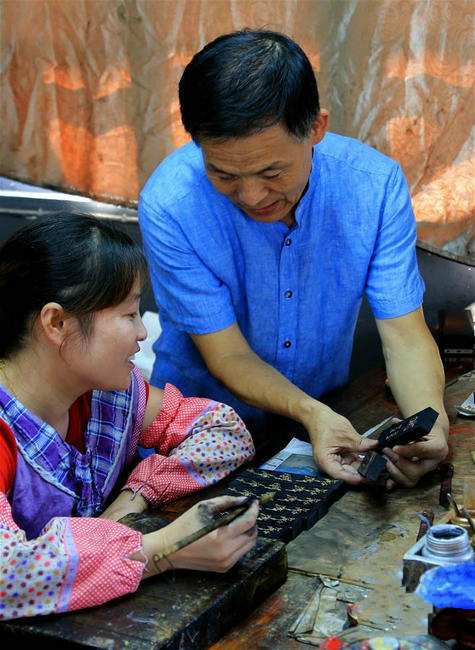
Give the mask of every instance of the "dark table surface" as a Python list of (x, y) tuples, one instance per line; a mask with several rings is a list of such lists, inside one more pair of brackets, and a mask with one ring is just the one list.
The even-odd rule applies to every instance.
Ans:
[[(287, 545), (289, 568), (287, 582), (209, 649), (232, 650), (247, 648), (280, 650), (305, 649), (303, 643), (289, 636), (289, 630), (315, 594), (322, 576), (349, 585), (356, 585), (367, 591), (359, 622), (368, 622), (371, 631), (365, 638), (384, 636), (404, 637), (427, 634), (427, 616), (433, 609), (416, 594), (406, 593), (401, 585), (403, 556), (415, 542), (420, 523), (416, 513), (428, 508), (434, 512), (434, 523), (448, 521), (448, 511), (439, 505), (440, 473), (432, 472), (413, 489), (398, 489), (390, 493), (377, 489), (351, 489), (331, 507), (327, 515), (312, 527)], [(475, 467), (470, 452), (475, 449), (475, 420), (458, 415), (455, 407), (463, 402), (475, 388), (475, 372), (462, 368), (448, 368), (445, 401), (451, 425), (449, 438), (450, 454), (447, 460), (454, 466), (452, 492), (458, 503), (462, 503), (464, 480), (474, 476)], [(384, 386), (385, 373), (382, 367), (362, 377), (326, 400), (332, 407), (350, 419), (358, 431), (363, 432), (398, 410)], [(302, 641), (312, 642), (311, 635), (301, 635)], [(456, 376), (461, 369), (465, 374)]]
[[(415, 594), (406, 594), (401, 586), (403, 554), (415, 543), (419, 525), (416, 513), (428, 508), (434, 512), (436, 522), (447, 520), (447, 511), (439, 505), (440, 474), (434, 471), (411, 490), (398, 489), (389, 494), (377, 488), (349, 489), (322, 519), (287, 545), (288, 569), (286, 582), (276, 590), (285, 578), (285, 552), (282, 544), (270, 544), (262, 540), (240, 569), (211, 584), (206, 577), (182, 577), (162, 588), (159, 580), (147, 581), (136, 594), (103, 606), (82, 612), (15, 623), (12, 638), (26, 635), (40, 643), (49, 638), (50, 647), (146, 648), (165, 647), (157, 644), (163, 627), (171, 639), (174, 624), (160, 606), (161, 599), (173, 609), (188, 598), (191, 607), (198, 598), (193, 597), (198, 585), (201, 599), (206, 601), (208, 628), (217, 622), (218, 610), (213, 608), (221, 596), (219, 590), (229, 593), (234, 574), (241, 591), (228, 600), (239, 616), (229, 616), (229, 625), (219, 628), (220, 640), (207, 647), (213, 650), (258, 648), (277, 650), (305, 649), (304, 641), (316, 644), (315, 632), (302, 633), (302, 624), (290, 638), (289, 631), (305, 608), (314, 601), (325, 580), (366, 594), (360, 615), (360, 626), (368, 624), (368, 637), (381, 635), (402, 636), (427, 634), (427, 614), (433, 609)], [(458, 502), (462, 502), (464, 480), (475, 473), (470, 453), (475, 447), (475, 420), (458, 416), (455, 408), (475, 389), (475, 372), (462, 368), (451, 368), (447, 374), (446, 404), (451, 424), (449, 461), (455, 468), (452, 491)], [(324, 399), (336, 411), (348, 417), (358, 431), (363, 432), (389, 416), (397, 414), (397, 408), (385, 386), (384, 368), (378, 368)], [(208, 490), (168, 506), (160, 515), (173, 518), (193, 502), (211, 495), (213, 491)], [(192, 625), (176, 647), (185, 650), (198, 648), (191, 638)], [(253, 601), (254, 590), (248, 588), (253, 582), (260, 585), (262, 594)], [(247, 617), (236, 623), (249, 608)], [(221, 483), (215, 491), (224, 490)], [(325, 595), (333, 592), (325, 587)], [(178, 618), (183, 619), (183, 609)]]

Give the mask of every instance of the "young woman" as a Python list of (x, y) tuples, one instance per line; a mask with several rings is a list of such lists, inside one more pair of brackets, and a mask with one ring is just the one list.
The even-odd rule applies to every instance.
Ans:
[[(145, 536), (115, 521), (127, 513), (143, 511), (216, 482), (254, 454), (252, 439), (237, 414), (230, 407), (200, 398), (184, 398), (177, 388), (167, 384), (163, 391), (147, 385), (131, 361), (146, 333), (138, 311), (140, 294), (147, 269), (141, 251), (126, 234), (100, 220), (81, 215), (57, 215), (31, 224), (14, 234), (0, 250), (0, 619), (67, 611), (95, 605), (136, 590), (140, 580), (173, 567), (224, 572), (255, 545), (257, 504), (233, 522), (159, 562), (153, 558), (162, 549), (206, 524), (216, 513), (240, 502), (239, 498), (223, 497), (202, 502), (162, 529)], [(129, 470), (138, 444), (157, 451), (136, 466), (118, 497), (111, 503), (111, 495), (123, 472)]]

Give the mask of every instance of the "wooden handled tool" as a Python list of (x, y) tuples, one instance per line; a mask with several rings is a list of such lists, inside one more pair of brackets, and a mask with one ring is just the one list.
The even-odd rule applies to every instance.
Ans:
[(154, 563), (156, 563), (175, 552), (191, 544), (214, 530), (230, 523), (244, 513), (250, 507), (254, 500), (258, 500), (260, 506), (274, 499), (275, 492), (268, 492), (261, 495), (259, 498), (252, 496), (247, 497), (241, 504), (227, 509), (227, 513), (191, 534), (172, 544), (153, 556)]

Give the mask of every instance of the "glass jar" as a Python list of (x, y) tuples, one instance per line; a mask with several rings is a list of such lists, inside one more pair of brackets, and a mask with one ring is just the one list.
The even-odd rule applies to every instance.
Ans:
[(458, 525), (450, 524), (440, 524), (430, 528), (427, 533), (425, 543), (421, 551), (423, 556), (436, 561), (442, 564), (452, 564), (472, 561), (474, 556), (474, 551), (471, 545), (467, 530)]

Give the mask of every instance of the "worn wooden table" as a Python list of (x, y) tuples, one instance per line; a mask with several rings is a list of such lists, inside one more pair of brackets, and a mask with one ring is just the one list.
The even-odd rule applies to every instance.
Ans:
[[(439, 505), (440, 475), (436, 471), (411, 490), (398, 489), (388, 494), (378, 489), (353, 489), (347, 492), (314, 527), (287, 545), (289, 569), (287, 582), (237, 626), (212, 646), (209, 650), (235, 650), (245, 648), (287, 650), (307, 648), (295, 636), (306, 642), (315, 642), (315, 634), (301, 633), (289, 638), (289, 630), (316, 593), (321, 577), (337, 579), (341, 585), (357, 585), (367, 593), (360, 611), (360, 624), (368, 624), (368, 639), (377, 636), (405, 636), (427, 634), (427, 614), (433, 609), (415, 594), (407, 594), (401, 586), (403, 554), (415, 543), (420, 522), (416, 514), (427, 507), (434, 512), (435, 522), (447, 520), (447, 511)], [(462, 503), (464, 479), (474, 475), (475, 469), (469, 452), (475, 449), (475, 421), (458, 415), (455, 408), (475, 389), (475, 370), (450, 381), (446, 389), (446, 404), (451, 424), (449, 461), (455, 468), (452, 491), (458, 503)], [(364, 431), (396, 411), (395, 403), (388, 400), (384, 386), (385, 370), (379, 369), (362, 378), (328, 400), (333, 408), (348, 417), (359, 431)], [(322, 628), (329, 622), (322, 620)]]
[[(162, 647), (192, 650), (225, 633), (210, 649), (216, 650), (257, 648), (279, 650), (307, 647), (298, 640), (315, 642), (315, 636), (298, 629), (291, 639), (289, 631), (299, 615), (322, 586), (321, 579), (337, 579), (347, 590), (356, 589), (368, 594), (360, 613), (360, 623), (370, 623), (368, 637), (380, 635), (377, 630), (391, 624), (390, 635), (426, 634), (428, 607), (418, 596), (406, 595), (401, 587), (402, 556), (414, 543), (419, 526), (416, 513), (425, 508), (433, 509), (436, 519), (447, 515), (438, 504), (440, 480), (435, 472), (413, 490), (400, 490), (387, 494), (378, 489), (349, 490), (312, 529), (301, 534), (287, 546), (289, 569), (285, 583), (269, 595), (285, 578), (285, 555), (282, 545), (262, 541), (241, 565), (224, 576), (195, 575), (192, 580), (181, 574), (169, 579), (155, 579), (141, 586), (137, 593), (101, 607), (76, 613), (3, 624), (0, 637), (10, 647), (22, 640), (51, 648), (75, 647), (148, 649)], [(395, 404), (386, 396), (384, 369), (377, 369), (326, 399), (333, 408), (348, 417), (359, 431), (364, 431), (397, 411)], [(451, 462), (455, 465), (454, 496), (461, 501), (464, 476), (474, 475), (470, 452), (475, 446), (475, 421), (457, 417), (455, 409), (475, 388), (475, 372), (456, 379), (448, 385), (446, 393), (448, 411), (451, 421)], [(190, 504), (187, 500), (169, 506), (168, 515), (172, 516)], [(193, 617), (205, 612), (206, 626), (196, 627)], [(228, 625), (247, 612), (251, 613), (232, 629)], [(186, 614), (190, 619), (184, 632), (177, 633)], [(327, 596), (333, 591), (325, 587)]]

